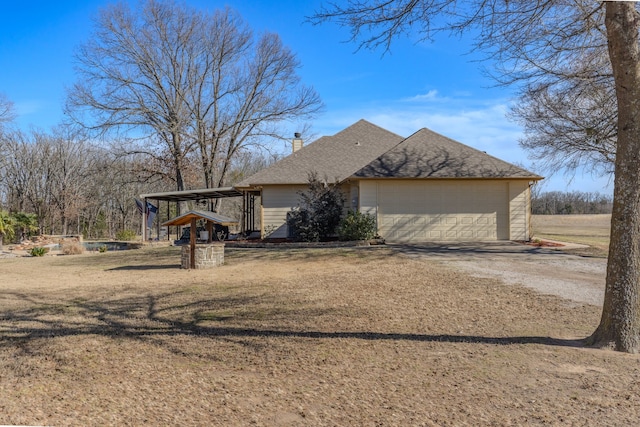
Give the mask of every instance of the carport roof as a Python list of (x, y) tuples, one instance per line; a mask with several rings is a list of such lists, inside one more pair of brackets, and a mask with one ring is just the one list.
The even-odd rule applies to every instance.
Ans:
[(244, 194), (232, 187), (223, 187), (225, 188), (203, 189), (167, 192), (142, 194), (141, 193), (140, 199), (149, 199), (165, 201), (172, 201), (176, 202), (192, 200), (199, 200), (232, 197), (238, 197)]

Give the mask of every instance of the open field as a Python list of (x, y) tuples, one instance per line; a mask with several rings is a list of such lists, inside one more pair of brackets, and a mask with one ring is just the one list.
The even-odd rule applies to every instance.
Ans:
[(608, 250), (609, 243), (611, 214), (600, 214), (598, 215), (532, 215), (532, 233), (534, 238), (555, 240), (583, 244), (591, 246), (591, 255), (606, 257)]
[(227, 249), (227, 265), (214, 270), (180, 271), (178, 249), (172, 247), (76, 256), (23, 257), (0, 259), (0, 299), (0, 424), (45, 425), (256, 425), (260, 426), (345, 425), (635, 425), (640, 417), (640, 357), (581, 347), (578, 339), (587, 336), (599, 322), (599, 307), (576, 304), (490, 279), (474, 278), (434, 261), (407, 257), (388, 248), (296, 249)]

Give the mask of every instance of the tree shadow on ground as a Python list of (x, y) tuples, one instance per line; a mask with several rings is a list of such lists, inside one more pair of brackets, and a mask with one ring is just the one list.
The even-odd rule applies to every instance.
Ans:
[(260, 248), (230, 247), (226, 249), (225, 258), (231, 262), (253, 260), (260, 260), (287, 261), (312, 259), (317, 260), (323, 257), (344, 256), (376, 258), (381, 259), (395, 256), (399, 254), (412, 257), (455, 258), (466, 258), (470, 257), (487, 258), (498, 256), (508, 258), (585, 256), (579, 253), (550, 248), (533, 246), (511, 241), (496, 241), (494, 242), (451, 242), (443, 243), (428, 242), (411, 244), (395, 243), (389, 243), (382, 245), (342, 247), (301, 247), (295, 248), (274, 244), (270, 246)]
[[(405, 341), (431, 343), (510, 345), (532, 344), (575, 348), (584, 346), (583, 340), (562, 339), (545, 336), (495, 336), (409, 333), (401, 332), (366, 331), (293, 329), (289, 327), (266, 327), (243, 326), (242, 323), (276, 323), (280, 320), (291, 318), (306, 319), (334, 314), (331, 308), (325, 309), (285, 306), (268, 301), (265, 309), (265, 295), (253, 296), (235, 296), (183, 301), (167, 305), (167, 301), (179, 295), (181, 291), (156, 295), (148, 295), (108, 300), (88, 300), (80, 299), (54, 301), (28, 294), (14, 293), (6, 296), (24, 302), (27, 307), (12, 310), (6, 309), (0, 312), (0, 347), (13, 347), (58, 337), (77, 336), (96, 336), (152, 342), (169, 351), (185, 355), (185, 347), (172, 345), (168, 338), (185, 336), (196, 337), (200, 339), (219, 339), (232, 340), (243, 345), (257, 347), (268, 344), (260, 341), (274, 338), (289, 339), (303, 338), (320, 340), (345, 339), (369, 341)], [(235, 313), (231, 310), (242, 306), (244, 311)]]
[(547, 255), (554, 256), (562, 256), (567, 254), (559, 250), (541, 247), (531, 246), (515, 242), (507, 241), (498, 241), (496, 242), (484, 242), (434, 243), (412, 244), (393, 244), (387, 245), (396, 252), (408, 255), (427, 255), (451, 257), (486, 256), (493, 256), (498, 255), (510, 257)]
[(181, 269), (181, 264), (167, 264), (165, 265), (134, 265), (122, 266), (106, 269), (106, 271), (125, 271), (129, 270), (134, 271), (155, 270), (174, 269)]

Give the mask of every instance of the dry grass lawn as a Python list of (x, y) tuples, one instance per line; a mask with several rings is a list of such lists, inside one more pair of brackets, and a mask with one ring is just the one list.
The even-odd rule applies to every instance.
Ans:
[(583, 244), (590, 246), (590, 250), (586, 252), (591, 255), (603, 257), (607, 256), (609, 244), (611, 214), (600, 214), (596, 215), (532, 215), (532, 233), (535, 238), (549, 239)]
[(114, 253), (0, 259), (0, 397), (0, 424), (74, 426), (103, 425), (411, 426), (510, 425), (636, 425), (640, 416), (640, 357), (581, 347), (577, 340), (588, 335), (598, 323), (599, 308), (572, 304), (490, 279), (473, 278), (435, 263), (403, 257), (387, 248), (297, 249), (228, 249), (226, 265), (214, 270), (179, 270), (177, 248), (157, 248)]

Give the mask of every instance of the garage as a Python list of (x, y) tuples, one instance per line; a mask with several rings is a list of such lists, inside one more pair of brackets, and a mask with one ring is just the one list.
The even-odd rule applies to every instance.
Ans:
[(397, 182), (379, 182), (378, 187), (378, 222), (380, 235), (388, 240), (402, 242), (429, 241), (473, 241), (509, 239), (508, 219), (509, 215), (508, 184), (504, 182), (470, 181), (465, 182), (443, 181), (415, 181), (411, 182), (401, 181)]

